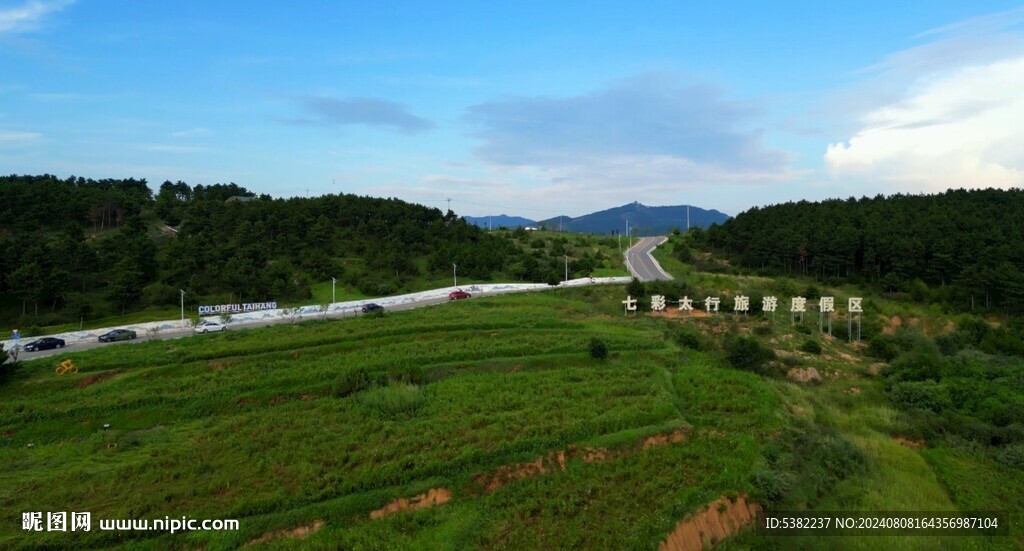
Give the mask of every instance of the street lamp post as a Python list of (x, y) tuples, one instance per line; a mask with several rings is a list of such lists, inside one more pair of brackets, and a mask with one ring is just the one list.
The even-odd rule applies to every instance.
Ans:
[(457, 287), (457, 274), (456, 269), (457, 267), (455, 263), (453, 263), (453, 277), (454, 287), (458, 288)]
[(183, 290), (179, 289), (180, 293), (181, 305), (181, 325), (182, 329), (186, 328), (185, 324), (184, 313), (184, 297), (185, 293)]
[(336, 295), (335, 290), (336, 282), (336, 278), (332, 277), (332, 304), (337, 302), (336, 301)]

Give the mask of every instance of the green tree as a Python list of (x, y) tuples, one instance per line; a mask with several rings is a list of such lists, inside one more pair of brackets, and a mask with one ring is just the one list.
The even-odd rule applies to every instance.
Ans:
[(22, 315), (26, 315), (26, 305), (29, 300), (34, 301), (36, 308), (36, 313), (38, 316), (38, 301), (45, 289), (46, 284), (45, 280), (45, 276), (41, 267), (37, 264), (33, 262), (21, 266), (7, 277), (8, 284), (12, 289), (15, 295), (22, 300)]

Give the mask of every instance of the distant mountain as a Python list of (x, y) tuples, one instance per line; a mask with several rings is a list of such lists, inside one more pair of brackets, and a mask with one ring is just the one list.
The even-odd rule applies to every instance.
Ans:
[(503, 215), (474, 217), (466, 216), (463, 218), (469, 223), (484, 228), (497, 229), (501, 227), (512, 229), (530, 226), (536, 227), (538, 224), (536, 221), (516, 216)]
[(731, 217), (716, 210), (706, 210), (698, 207), (685, 205), (671, 206), (647, 206), (637, 202), (573, 218), (569, 217), (557, 217), (537, 222), (546, 229), (557, 229), (561, 223), (562, 230), (583, 233), (611, 233), (614, 229), (625, 234), (627, 221), (632, 235), (664, 235), (671, 232), (674, 228), (685, 230), (687, 226), (687, 209), (689, 208), (689, 227), (706, 227), (714, 223), (722, 224)]

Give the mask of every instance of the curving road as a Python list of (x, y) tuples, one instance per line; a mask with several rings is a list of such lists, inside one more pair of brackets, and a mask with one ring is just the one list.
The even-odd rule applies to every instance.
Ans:
[(625, 259), (628, 270), (641, 281), (668, 280), (674, 279), (665, 272), (651, 254), (653, 249), (668, 240), (663, 235), (654, 237), (643, 237), (625, 253)]
[[(388, 311), (396, 311), (449, 303), (447, 292), (452, 289), (448, 287), (429, 292), (435, 296), (418, 296), (411, 300), (400, 302), (393, 300), (400, 297), (381, 297), (356, 301), (344, 304), (336, 304), (337, 308), (330, 311), (323, 317), (330, 318), (342, 318), (362, 315), (360, 309), (361, 303), (374, 302), (382, 303)], [(49, 335), (67, 339), (67, 344), (65, 348), (32, 352), (22, 350), (18, 352), (18, 360), (27, 360), (71, 353), (101, 347), (117, 346), (148, 341), (151, 337), (144, 329), (127, 326), (137, 331), (137, 339), (112, 343), (100, 343), (94, 338), (83, 340), (69, 340), (66, 335)], [(473, 297), (497, 296), (511, 292), (518, 292), (541, 289), (555, 289), (564, 286), (625, 283), (626, 278), (608, 277), (610, 278), (585, 278), (571, 281), (555, 287), (546, 284), (528, 285), (513, 289), (493, 289), (494, 285), (482, 284), (484, 288), (478, 288), (476, 284), (462, 288), (471, 292)], [(229, 330), (252, 328), (290, 322), (282, 317), (273, 317), (256, 320), (233, 320), (229, 325)], [(166, 340), (194, 336), (191, 329), (165, 328), (155, 336), (155, 340)], [(321, 313), (300, 316), (296, 321), (321, 318)], [(19, 343), (22, 347), (29, 342), (47, 335), (41, 335), (37, 337), (23, 337)], [(97, 335), (113, 328), (91, 329)], [(9, 350), (13, 341), (2, 341)], [(165, 323), (178, 325), (176, 320), (171, 320)], [(205, 335), (196, 335), (198, 339)], [(207, 318), (216, 319), (213, 315)], [(495, 284), (499, 287), (505, 284)]]
[[(23, 350), (19, 350), (17, 359), (25, 361), (33, 359), (57, 355), (64, 355), (74, 352), (96, 348), (145, 342), (151, 340), (168, 340), (194, 336), (201, 337), (206, 335), (197, 334), (191, 329), (177, 329), (160, 331), (155, 339), (141, 331), (137, 331), (137, 338), (133, 340), (104, 343), (94, 340), (74, 342), (68, 342), (64, 348), (31, 352)], [(280, 318), (274, 318), (265, 320), (246, 322), (234, 322), (229, 326), (232, 330), (254, 328), (272, 325), (288, 323), (288, 321)], [(430, 305), (448, 303), (447, 297), (424, 299), (415, 303), (393, 305), (386, 309), (391, 311), (403, 310)], [(362, 315), (357, 307), (330, 313), (326, 316), (331, 319), (357, 316)], [(22, 346), (36, 338), (22, 338)], [(474, 296), (486, 296), (491, 293), (479, 293)], [(106, 332), (103, 328), (97, 332)]]

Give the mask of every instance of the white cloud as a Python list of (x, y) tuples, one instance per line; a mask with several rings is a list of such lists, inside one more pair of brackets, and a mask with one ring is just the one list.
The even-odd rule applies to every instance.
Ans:
[(176, 131), (171, 134), (172, 137), (181, 138), (202, 137), (209, 136), (213, 134), (212, 130), (202, 127), (194, 127), (186, 130)]
[(833, 176), (850, 176), (884, 181), (893, 187), (892, 191), (939, 191), (953, 187), (1008, 187), (1024, 185), (1024, 114), (1024, 54), (1014, 58), (932, 72), (915, 80), (900, 99), (876, 107), (861, 119), (862, 126), (847, 142), (829, 144), (824, 159)]
[(0, 9), (0, 32), (13, 32), (34, 29), (44, 17), (54, 12), (58, 11), (71, 4), (75, 0), (31, 0), (17, 7)]
[(156, 144), (143, 144), (136, 147), (138, 150), (162, 153), (196, 153), (209, 151), (205, 148), (196, 146), (180, 145)]
[(566, 211), (586, 212), (637, 200), (650, 204), (670, 204), (699, 190), (703, 192), (720, 187), (741, 188), (793, 178), (789, 153), (767, 146), (756, 124), (762, 110), (756, 102), (730, 100), (722, 90), (713, 86), (681, 83), (674, 75), (647, 74), (614, 82), (601, 89), (570, 97), (512, 97), (471, 106), (466, 119), (475, 126), (480, 145), (473, 151), (491, 172), (516, 181), (515, 187), (493, 185), (492, 199), (531, 205), (537, 202)]
[(0, 130), (0, 144), (22, 144), (38, 140), (42, 135), (36, 132), (14, 131), (10, 131)]

